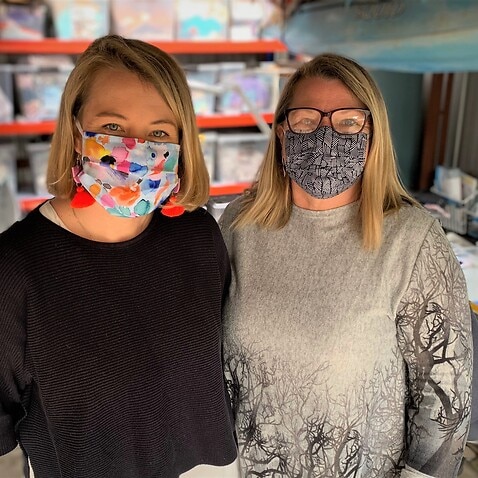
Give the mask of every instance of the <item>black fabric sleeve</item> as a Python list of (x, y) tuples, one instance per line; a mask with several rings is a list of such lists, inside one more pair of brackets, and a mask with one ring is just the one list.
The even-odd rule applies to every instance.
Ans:
[(26, 285), (21, 272), (22, 262), (0, 244), (0, 377), (0, 456), (14, 450), (17, 444), (15, 432), (15, 425), (24, 415), (21, 399), (26, 381), (25, 365), (26, 331), (24, 320), (26, 307)]

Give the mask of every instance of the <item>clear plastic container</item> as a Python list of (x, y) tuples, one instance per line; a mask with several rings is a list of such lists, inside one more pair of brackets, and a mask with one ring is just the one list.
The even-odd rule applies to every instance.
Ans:
[(4, 64), (0, 64), (0, 123), (4, 123), (13, 121), (14, 117), (13, 88), (13, 84), (12, 75), (13, 69), (12, 65)]
[(238, 133), (236, 134), (219, 134), (217, 140), (216, 165), (216, 180), (223, 183), (248, 182), (253, 181), (262, 162), (267, 146), (269, 137), (261, 133)]
[(230, 16), (228, 0), (177, 0), (177, 38), (183, 40), (227, 40), (229, 37), (229, 20)]
[(93, 39), (108, 34), (110, 29), (110, 21), (109, 0), (48, 0), (52, 8), (54, 25), (57, 38), (64, 39)]
[(17, 169), (16, 165), (17, 147), (15, 143), (5, 143), (0, 145), (0, 232), (6, 229), (18, 219), (20, 215), (17, 198)]
[(42, 142), (40, 143), (30, 143), (26, 144), (26, 149), (32, 174), (33, 181), (34, 193), (40, 196), (49, 196), (46, 183), (46, 177), (48, 160), (50, 148), (50, 142)]
[(172, 41), (175, 37), (176, 13), (175, 0), (111, 0), (112, 24), (112, 28), (113, 32), (126, 37), (144, 40), (165, 40)]
[(218, 133), (213, 131), (206, 131), (208, 132), (201, 133), (200, 136), (201, 145), (206, 166), (208, 170), (211, 182), (215, 180), (215, 172), (216, 152)]
[(45, 38), (45, 31), (47, 6), (42, 4), (26, 5), (17, 5), (0, 3), (0, 38), (14, 40), (18, 39), (23, 40), (35, 40)]
[(18, 96), (21, 119), (31, 121), (53, 120), (57, 118), (61, 97), (65, 84), (70, 73), (70, 68), (66, 66), (64, 70), (59, 68), (46, 69), (31, 65), (14, 65), (14, 78)]

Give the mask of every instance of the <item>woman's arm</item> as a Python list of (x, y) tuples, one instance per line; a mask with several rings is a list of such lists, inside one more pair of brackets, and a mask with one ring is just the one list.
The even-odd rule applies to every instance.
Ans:
[(438, 223), (434, 223), (424, 241), (414, 267), (406, 293), (401, 302), (396, 319), (398, 343), (407, 366), (408, 391), (406, 417), (407, 444), (406, 469), (402, 471), (402, 478), (416, 478), (427, 476), (438, 478), (452, 478), (457, 476), (467, 437), (470, 418), (472, 365), (471, 317), (464, 275), (447, 239)]

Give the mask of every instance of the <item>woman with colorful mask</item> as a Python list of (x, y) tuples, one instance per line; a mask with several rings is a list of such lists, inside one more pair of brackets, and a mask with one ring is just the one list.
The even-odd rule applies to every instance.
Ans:
[(201, 207), (208, 199), (209, 181), (200, 146), (192, 101), (183, 71), (168, 54), (144, 42), (109, 36), (94, 41), (79, 58), (66, 84), (51, 148), (47, 178), (52, 197), (0, 236), (0, 454), (6, 454), (19, 443), (38, 478), (238, 477), (236, 444), (222, 368), (221, 351), (221, 316), (223, 299), (231, 276), (226, 248), (215, 220)]
[(225, 309), (225, 352), (226, 374), (235, 412), (241, 466), (244, 476), (284, 476), (378, 478), (452, 478), (458, 473), (470, 419), (471, 350), (470, 313), (464, 276), (440, 226), (406, 191), (399, 181), (384, 100), (369, 73), (352, 60), (326, 53), (301, 66), (286, 83), (277, 106), (269, 146), (255, 182), (247, 193), (229, 205), (221, 219), (221, 227), (231, 257), (232, 281)]

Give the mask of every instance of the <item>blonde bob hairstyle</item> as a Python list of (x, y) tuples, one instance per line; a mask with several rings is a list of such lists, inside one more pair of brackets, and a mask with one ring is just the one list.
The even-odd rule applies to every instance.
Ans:
[(365, 69), (352, 60), (335, 54), (321, 54), (298, 68), (292, 75), (284, 87), (277, 105), (272, 126), (272, 133), (264, 159), (259, 169), (256, 180), (243, 198), (240, 212), (232, 227), (240, 227), (252, 224), (271, 229), (277, 229), (286, 225), (290, 217), (292, 206), (290, 178), (283, 173), (281, 146), (278, 135), (278, 128), (285, 120), (285, 111), (289, 107), (301, 80), (318, 77), (325, 79), (339, 79), (371, 112), (372, 124), (369, 139), (369, 149), (362, 181), (360, 204), (363, 244), (364, 248), (371, 250), (380, 248), (384, 215), (397, 210), (405, 203), (418, 205), (401, 184), (398, 174), (385, 103), (377, 85)]
[(114, 70), (123, 69), (136, 73), (140, 79), (154, 86), (172, 111), (178, 127), (180, 146), (179, 175), (181, 182), (181, 188), (176, 201), (190, 211), (206, 203), (209, 195), (209, 178), (202, 153), (197, 125), (190, 92), (184, 72), (175, 60), (168, 54), (158, 48), (140, 40), (126, 39), (116, 35), (109, 35), (93, 41), (79, 58), (67, 81), (62, 95), (56, 128), (52, 140), (48, 164), (47, 177), (48, 190), (54, 196), (68, 198), (73, 196), (75, 185), (71, 170), (76, 161), (75, 140), (80, 134), (75, 124), (75, 118), (81, 117), (82, 109), (95, 82), (96, 73), (109, 69), (114, 76)]

